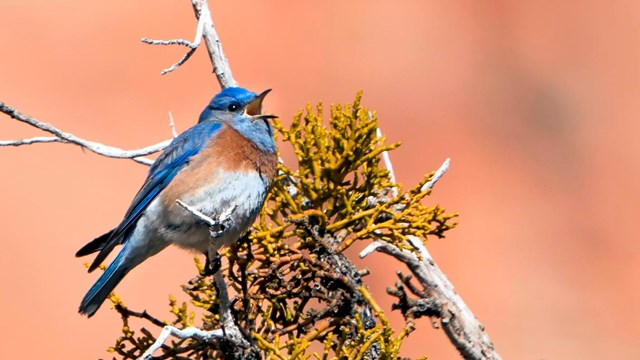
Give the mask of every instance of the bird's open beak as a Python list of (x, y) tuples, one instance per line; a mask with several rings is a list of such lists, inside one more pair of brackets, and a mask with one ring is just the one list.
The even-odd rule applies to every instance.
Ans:
[(260, 94), (248, 105), (247, 106), (245, 111), (247, 115), (252, 116), (254, 116), (261, 115), (262, 107), (262, 103), (267, 94), (271, 91), (271, 89), (267, 89)]

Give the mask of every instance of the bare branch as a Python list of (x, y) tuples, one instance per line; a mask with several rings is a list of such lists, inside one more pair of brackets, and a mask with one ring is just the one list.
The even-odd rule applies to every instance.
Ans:
[[(382, 151), (381, 155), (386, 168), (389, 173), (389, 179), (392, 184), (396, 184), (396, 180), (395, 175), (393, 168), (388, 151)], [(398, 189), (394, 186), (391, 190), (391, 197), (398, 197)], [(376, 134), (378, 139), (382, 139), (382, 132), (380, 128), (376, 128)], [(373, 117), (370, 111), (367, 116), (371, 119)]]
[[(423, 192), (432, 188), (448, 170), (450, 166), (450, 158), (447, 158), (429, 181), (422, 186), (420, 190)], [(383, 162), (389, 174), (391, 184), (396, 184), (396, 179), (391, 160), (388, 151), (381, 152)], [(391, 196), (394, 197), (398, 195), (398, 191), (396, 187), (391, 188)], [(379, 139), (382, 139), (382, 133), (380, 128), (377, 127), (376, 134)], [(371, 120), (372, 116), (370, 111), (368, 115)]]
[(184, 329), (180, 329), (169, 325), (165, 326), (156, 340), (144, 353), (139, 359), (144, 360), (151, 359), (154, 352), (161, 348), (168, 338), (172, 335), (180, 339), (193, 338), (205, 342), (216, 341), (226, 341), (235, 346), (238, 350), (247, 349), (250, 345), (248, 341), (243, 337), (242, 333), (235, 323), (231, 314), (230, 307), (230, 302), (227, 290), (227, 286), (220, 271), (217, 271), (214, 277), (220, 302), (220, 311), (222, 327), (218, 329), (207, 331), (195, 327), (191, 327)]
[(0, 146), (15, 146), (28, 145), (38, 143), (64, 142), (63, 140), (57, 137), (32, 137), (34, 138), (29, 138), (17, 140), (4, 140), (0, 141)]
[(234, 79), (228, 61), (225, 56), (223, 51), (221, 42), (215, 29), (210, 11), (206, 0), (192, 0), (192, 5), (198, 22), (195, 37), (193, 42), (183, 39), (161, 40), (154, 40), (146, 38), (141, 39), (142, 42), (152, 45), (180, 45), (189, 48), (186, 54), (177, 62), (170, 67), (162, 70), (161, 74), (163, 75), (176, 69), (186, 62), (195, 52), (200, 45), (203, 37), (205, 41), (214, 72), (222, 88), (237, 86), (237, 82)]
[[(176, 203), (191, 213), (199, 219), (208, 225), (211, 238), (216, 239), (220, 237), (224, 233), (225, 229), (232, 225), (233, 220), (231, 217), (231, 215), (238, 205), (235, 203), (231, 204), (231, 206), (220, 213), (217, 220), (215, 220), (196, 209), (190, 206), (182, 201), (178, 199)], [(217, 252), (218, 245), (215, 249)], [(210, 252), (210, 256), (214, 254)]]
[(162, 45), (166, 46), (173, 45), (179, 45), (187, 47), (190, 49), (194, 49), (198, 47), (200, 43), (200, 41), (197, 37), (194, 43), (183, 39), (161, 40), (155, 40), (147, 38), (140, 38), (141, 42), (151, 45)]
[(180, 339), (194, 338), (204, 342), (208, 342), (214, 339), (222, 339), (224, 336), (223, 330), (219, 329), (208, 331), (201, 330), (195, 327), (189, 327), (184, 329), (180, 329), (173, 326), (167, 325), (163, 329), (155, 341), (138, 359), (141, 360), (153, 359), (153, 353), (162, 347), (162, 346), (170, 336), (174, 336)]
[(0, 112), (4, 113), (12, 118), (54, 135), (54, 137), (38, 137), (18, 140), (0, 141), (0, 146), (16, 146), (27, 145), (37, 143), (44, 143), (57, 142), (74, 144), (100, 155), (106, 156), (106, 157), (131, 159), (137, 162), (148, 165), (152, 164), (153, 160), (147, 159), (143, 157), (163, 150), (170, 143), (170, 139), (141, 149), (133, 150), (126, 150), (83, 139), (69, 133), (63, 131), (53, 126), (21, 113), (3, 102), (0, 102)]
[(423, 192), (432, 188), (448, 170), (450, 165), (450, 158), (447, 158), (440, 167), (435, 173), (431, 179), (421, 187), (421, 191)]
[(227, 209), (220, 214), (218, 220), (214, 220), (210, 217), (201, 212), (178, 199), (175, 202), (186, 210), (190, 212), (200, 220), (206, 223), (210, 227), (216, 227), (224, 224), (230, 220), (230, 216), (237, 207), (237, 203), (234, 203)]
[(179, 135), (178, 134), (176, 130), (175, 124), (173, 116), (171, 112), (168, 113), (169, 117), (169, 124), (170, 128), (173, 138), (175, 138)]
[(213, 70), (222, 88), (232, 87), (237, 86), (237, 83), (233, 77), (228, 61), (224, 54), (221, 42), (215, 29), (208, 5), (207, 0), (192, 0), (193, 7), (197, 18), (199, 19), (199, 22), (203, 22), (203, 35), (209, 54), (210, 59), (213, 65)]
[(420, 239), (409, 235), (408, 240), (411, 245), (417, 249), (422, 259), (419, 259), (412, 251), (402, 250), (391, 244), (383, 241), (376, 241), (365, 248), (359, 255), (362, 259), (375, 251), (380, 251), (393, 257), (407, 266), (411, 271), (423, 288), (422, 298), (438, 306), (441, 325), (451, 341), (465, 359), (484, 360), (497, 360), (501, 359), (484, 328), (455, 290), (451, 283), (437, 265)]
[[(138, 150), (126, 150), (83, 139), (58, 129), (50, 124), (42, 122), (19, 112), (15, 109), (0, 101), (0, 111), (15, 119), (54, 135), (53, 137), (37, 137), (15, 140), (6, 140), (0, 141), (0, 146), (16, 146), (29, 145), (37, 143), (45, 143), (58, 142), (75, 144), (95, 153), (106, 157), (131, 159), (139, 163), (150, 165), (154, 161), (143, 157), (163, 150), (170, 143), (170, 139)], [(191, 0), (198, 22), (194, 42), (180, 39), (168, 40), (159, 40), (141, 39), (145, 43), (157, 45), (182, 45), (190, 49), (184, 57), (171, 67), (163, 70), (163, 74), (172, 71), (184, 63), (195, 51), (199, 46), (203, 37), (209, 52), (209, 56), (213, 65), (215, 74), (220, 84), (224, 88), (238, 85), (233, 78), (227, 59), (223, 53), (221, 43), (213, 24), (210, 11), (206, 0)], [(172, 130), (175, 138), (176, 134), (172, 125)]]
[(183, 39), (163, 40), (153, 40), (146, 38), (142, 38), (141, 41), (148, 44), (153, 45), (181, 45), (189, 48), (188, 52), (177, 62), (170, 67), (162, 70), (161, 74), (163, 75), (176, 69), (187, 61), (195, 52), (199, 46), (201, 41), (203, 30), (204, 24), (204, 20), (199, 20), (198, 23), (195, 38), (193, 42), (188, 41)]
[(179, 199), (175, 201), (177, 202), (176, 203), (191, 213), (195, 216), (200, 220), (206, 223), (209, 227), (217, 226), (221, 223), (220, 222), (212, 219), (203, 213), (196, 209), (190, 206)]
[(220, 309), (222, 328), (213, 330), (207, 331), (194, 327), (189, 327), (185, 329), (180, 329), (169, 325), (165, 326), (155, 341), (138, 359), (141, 360), (153, 359), (153, 353), (162, 347), (167, 340), (172, 335), (180, 339), (193, 338), (205, 342), (216, 341), (227, 341), (241, 351), (250, 347), (249, 342), (243, 337), (242, 333), (233, 320), (230, 310), (230, 301), (228, 295), (227, 286), (219, 270), (214, 276), (220, 302)]

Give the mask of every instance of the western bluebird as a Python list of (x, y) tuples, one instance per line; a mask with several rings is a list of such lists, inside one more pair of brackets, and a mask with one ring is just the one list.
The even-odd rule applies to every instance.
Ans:
[(110, 293), (130, 270), (171, 244), (208, 254), (210, 235), (208, 226), (175, 202), (180, 200), (214, 219), (233, 208), (227, 225), (212, 245), (213, 251), (234, 242), (248, 230), (261, 209), (276, 173), (277, 157), (272, 128), (268, 121), (274, 115), (261, 115), (261, 104), (269, 89), (258, 95), (242, 88), (226, 88), (214, 97), (202, 113), (197, 124), (176, 137), (151, 166), (146, 180), (132, 202), (121, 223), (114, 229), (88, 243), (77, 252), (75, 256), (83, 256), (99, 251), (88, 272), (93, 271), (101, 264), (116, 245), (123, 244), (122, 249), (81, 301), (79, 312), (90, 317), (96, 312)]

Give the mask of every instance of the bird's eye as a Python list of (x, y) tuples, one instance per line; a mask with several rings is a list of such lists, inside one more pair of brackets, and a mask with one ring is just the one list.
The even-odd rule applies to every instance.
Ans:
[(233, 103), (228, 106), (228, 111), (232, 111), (231, 112), (235, 111), (239, 109), (239, 104), (235, 103)]

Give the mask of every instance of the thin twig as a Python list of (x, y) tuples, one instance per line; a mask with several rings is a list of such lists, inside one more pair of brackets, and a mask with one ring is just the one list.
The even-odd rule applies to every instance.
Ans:
[(137, 162), (148, 165), (152, 164), (153, 160), (147, 159), (143, 157), (163, 150), (171, 142), (168, 140), (141, 149), (133, 150), (126, 150), (83, 139), (69, 133), (63, 131), (53, 126), (21, 113), (3, 102), (0, 102), (0, 112), (4, 113), (12, 118), (54, 135), (54, 137), (38, 137), (18, 140), (0, 141), (0, 146), (16, 146), (27, 145), (37, 143), (48, 143), (52, 142), (71, 143), (103, 156), (115, 158), (124, 158), (131, 159)]
[(231, 218), (231, 215), (238, 205), (236, 203), (232, 203), (228, 208), (221, 212), (217, 220), (215, 220), (196, 209), (190, 206), (182, 201), (178, 199), (176, 203), (191, 213), (195, 216), (200, 220), (206, 223), (210, 228), (214, 227), (218, 227), (225, 224), (229, 222)]
[(146, 38), (141, 39), (142, 42), (152, 45), (180, 45), (189, 48), (186, 54), (177, 62), (170, 67), (161, 71), (163, 75), (176, 69), (185, 63), (193, 54), (201, 44), (201, 39), (204, 37), (205, 42), (211, 62), (213, 66), (213, 70), (222, 88), (237, 86), (237, 83), (233, 77), (228, 61), (224, 54), (221, 42), (215, 29), (210, 11), (206, 0), (192, 0), (192, 4), (196, 17), (198, 20), (195, 37), (193, 42), (183, 39), (161, 40), (154, 40)]
[[(388, 151), (384, 150), (381, 154), (384, 163), (387, 170), (389, 174), (389, 179), (391, 184), (396, 185), (396, 179), (392, 164), (390, 158)], [(398, 196), (398, 190), (396, 186), (391, 188), (391, 196), (395, 198)], [(381, 129), (377, 127), (376, 132), (377, 138), (381, 141), (383, 137)], [(370, 120), (372, 119), (372, 115), (370, 111), (368, 114)]]
[(166, 323), (151, 315), (145, 310), (141, 312), (131, 310), (125, 306), (121, 303), (117, 303), (115, 306), (118, 312), (127, 317), (131, 316), (142, 319), (146, 319), (153, 324), (159, 327), (165, 327)]
[(151, 45), (162, 45), (166, 46), (173, 45), (179, 45), (187, 47), (191, 49), (198, 48), (200, 41), (197, 37), (194, 43), (183, 39), (161, 40), (157, 40), (146, 38), (141, 38), (141, 42)]
[(171, 132), (173, 136), (173, 138), (175, 138), (179, 135), (178, 134), (176, 130), (174, 119), (171, 112), (168, 112), (169, 120), (169, 124)]
[(37, 143), (63, 142), (63, 140), (57, 137), (32, 137), (34, 138), (29, 138), (17, 140), (4, 140), (0, 141), (0, 146), (16, 146), (29, 145)]
[(162, 70), (161, 74), (163, 75), (176, 69), (187, 61), (195, 52), (199, 46), (201, 41), (204, 25), (204, 20), (199, 20), (197, 26), (196, 33), (193, 43), (183, 39), (163, 40), (154, 40), (146, 38), (142, 38), (141, 41), (148, 44), (153, 45), (181, 45), (189, 48), (186, 54), (177, 62), (168, 68)]
[(208, 342), (214, 339), (220, 339), (224, 338), (224, 331), (221, 329), (206, 331), (193, 327), (189, 327), (184, 329), (180, 329), (170, 325), (166, 325), (163, 329), (155, 341), (138, 359), (141, 360), (148, 360), (153, 358), (153, 353), (162, 347), (168, 338), (172, 335), (180, 339), (193, 338), (204, 342)]
[(422, 186), (420, 190), (423, 192), (432, 188), (448, 170), (450, 166), (450, 158), (447, 158), (440, 167), (435, 173), (431, 179)]

